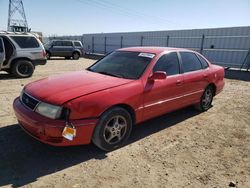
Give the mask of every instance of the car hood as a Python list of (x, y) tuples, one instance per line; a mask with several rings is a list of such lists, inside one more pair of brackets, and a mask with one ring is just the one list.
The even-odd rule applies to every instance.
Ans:
[(122, 85), (127, 84), (133, 80), (118, 78), (88, 71), (78, 71), (61, 75), (48, 77), (28, 84), (25, 88), (25, 92), (41, 101), (53, 104), (60, 105), (66, 102), (79, 97), (93, 93), (103, 90), (108, 89)]

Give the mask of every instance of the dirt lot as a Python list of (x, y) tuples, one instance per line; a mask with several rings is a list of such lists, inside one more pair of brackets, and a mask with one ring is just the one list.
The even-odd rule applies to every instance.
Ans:
[(209, 111), (200, 114), (190, 107), (146, 122), (135, 127), (128, 145), (115, 151), (107, 153), (102, 152), (92, 145), (75, 147), (57, 148), (45, 145), (26, 135), (17, 124), (12, 108), (12, 102), (19, 94), (24, 85), (34, 80), (51, 75), (82, 69), (94, 62), (93, 60), (82, 59), (78, 61), (57, 59), (48, 61), (47, 65), (37, 67), (33, 78), (23, 79), (13, 79), (4, 73), (0, 73), (0, 186), (10, 186), (17, 187), (21, 186), (32, 187), (179, 187), (227, 187), (231, 181), (238, 182), (236, 186), (245, 188), (250, 186), (250, 72), (242, 74), (234, 71), (227, 72), (226, 86), (223, 92), (214, 98), (214, 105)]

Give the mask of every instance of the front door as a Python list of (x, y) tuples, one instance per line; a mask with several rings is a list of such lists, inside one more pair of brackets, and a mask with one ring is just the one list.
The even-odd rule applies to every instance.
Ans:
[(5, 49), (3, 40), (0, 36), (0, 71), (2, 66), (2, 65), (5, 60)]
[(172, 52), (173, 53), (166, 54), (161, 57), (155, 65), (152, 71), (153, 72), (159, 71), (163, 71), (167, 73), (167, 78), (162, 80), (149, 80), (145, 86), (144, 95), (144, 99), (143, 116), (144, 120), (149, 119), (153, 117), (158, 116), (179, 108), (182, 104), (183, 88), (183, 76), (180, 71), (180, 67), (178, 57), (176, 53)]
[(60, 56), (61, 54), (61, 53), (63, 46), (63, 41), (54, 41), (50, 49), (51, 55), (54, 56)]

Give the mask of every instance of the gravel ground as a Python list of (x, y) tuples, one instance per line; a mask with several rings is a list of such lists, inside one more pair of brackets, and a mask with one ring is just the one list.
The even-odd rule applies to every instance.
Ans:
[(213, 106), (208, 112), (198, 113), (191, 107), (186, 108), (151, 120), (134, 127), (131, 138), (126, 146), (115, 151), (107, 153), (101, 151), (92, 145), (72, 147), (57, 148), (42, 144), (24, 133), (18, 125), (12, 109), (12, 102), (19, 94), (25, 84), (43, 77), (86, 68), (95, 61), (82, 58), (78, 61), (58, 59), (49, 60), (46, 66), (38, 66), (32, 78), (24, 79), (15, 79), (4, 73), (0, 73), (0, 186), (15, 187), (142, 187), (229, 187), (229, 183), (235, 183), (237, 187), (245, 188), (250, 187), (250, 72), (241, 73), (237, 71), (228, 71), (224, 92), (215, 97)]

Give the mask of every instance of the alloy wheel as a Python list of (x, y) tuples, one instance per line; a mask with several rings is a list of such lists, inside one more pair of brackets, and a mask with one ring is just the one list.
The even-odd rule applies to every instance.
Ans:
[(118, 115), (113, 117), (106, 123), (103, 134), (105, 141), (109, 144), (115, 144), (117, 143), (124, 138), (125, 135), (127, 130), (127, 122), (125, 118), (122, 116)]
[(202, 105), (204, 109), (205, 107), (205, 109), (210, 107), (211, 103), (212, 103), (213, 95), (213, 94), (211, 89), (206, 89), (206, 91), (204, 93), (202, 100)]

